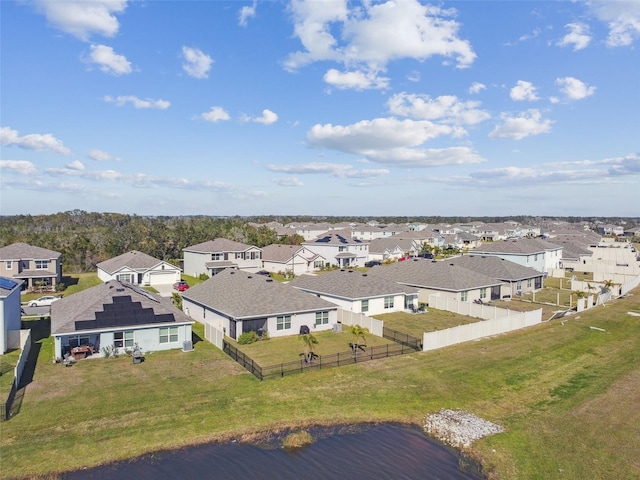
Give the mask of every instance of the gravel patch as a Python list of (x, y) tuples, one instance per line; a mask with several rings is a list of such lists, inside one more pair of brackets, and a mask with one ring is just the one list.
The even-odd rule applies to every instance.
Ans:
[(457, 448), (469, 447), (473, 441), (493, 434), (503, 432), (504, 428), (468, 412), (457, 410), (442, 409), (439, 412), (425, 416), (424, 430), (431, 436), (444, 443)]

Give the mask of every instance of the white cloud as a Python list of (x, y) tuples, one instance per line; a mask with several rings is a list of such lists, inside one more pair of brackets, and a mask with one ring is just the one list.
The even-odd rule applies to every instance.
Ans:
[(275, 179), (274, 180), (275, 183), (281, 186), (292, 187), (297, 187), (304, 186), (304, 184), (301, 180), (296, 177), (290, 176), (289, 176), (281, 178)]
[(368, 89), (384, 89), (389, 87), (389, 78), (378, 76), (379, 71), (354, 71), (340, 72), (335, 69), (330, 69), (325, 74), (323, 79), (326, 83), (339, 89), (353, 89), (358, 91)]
[(120, 96), (116, 97), (108, 96), (104, 96), (104, 101), (110, 103), (114, 103), (118, 106), (123, 106), (129, 103), (138, 109), (159, 109), (163, 110), (168, 108), (170, 106), (170, 102), (160, 99), (157, 100), (149, 99), (144, 100), (137, 97), (129, 95), (130, 96)]
[(97, 64), (102, 72), (118, 76), (131, 73), (132, 71), (131, 63), (122, 55), (116, 54), (112, 48), (104, 45), (96, 45), (94, 44), (90, 46), (91, 51), (89, 55), (85, 60), (88, 62)]
[(437, 149), (435, 148), (412, 148), (401, 147), (391, 149), (375, 151), (368, 154), (368, 159), (374, 162), (385, 164), (392, 166), (409, 168), (414, 167), (420, 168), (445, 166), (454, 165), (464, 165), (484, 162), (485, 159), (469, 147), (454, 147)]
[[(455, 60), (458, 68), (470, 67), (476, 57), (469, 42), (458, 37), (459, 23), (452, 18), (456, 15), (455, 9), (445, 9), (437, 6), (423, 5), (418, 0), (390, 0), (382, 3), (366, 2), (359, 3), (350, 10), (346, 0), (333, 1), (293, 0), (290, 9), (294, 24), (294, 32), (305, 49), (290, 54), (284, 64), (285, 69), (292, 71), (314, 62), (328, 60), (344, 64), (348, 73), (363, 72), (359, 78), (343, 78), (334, 72), (324, 78), (338, 82), (346, 89), (351, 85), (362, 90), (367, 72), (383, 71), (389, 62), (409, 57), (421, 61), (437, 56)], [(341, 32), (340, 38), (334, 36), (333, 31)]]
[(268, 109), (263, 109), (261, 117), (256, 117), (244, 116), (244, 121), (250, 122), (261, 123), (265, 125), (269, 125), (275, 123), (278, 119), (278, 115), (270, 110)]
[(407, 77), (407, 81), (408, 80), (415, 83), (419, 82), (421, 79), (421, 77), (420, 72), (416, 71), (412, 71)]
[(230, 119), (229, 115), (223, 108), (218, 106), (214, 106), (207, 112), (201, 114), (201, 118), (207, 121), (215, 123), (221, 121), (225, 121)]
[(80, 171), (85, 169), (85, 167), (82, 162), (78, 161), (80, 160), (76, 160), (66, 165), (67, 168), (74, 170), (78, 170)]
[(426, 120), (416, 121), (408, 119), (400, 120), (393, 118), (377, 118), (372, 120), (364, 120), (351, 125), (344, 126), (327, 124), (323, 125), (318, 124), (313, 126), (307, 134), (307, 139), (312, 145), (350, 153), (363, 154), (377, 150), (419, 145), (442, 135), (452, 134), (452, 127), (444, 125), (438, 125)]
[(35, 166), (32, 162), (27, 161), (15, 160), (0, 160), (0, 170), (8, 171), (16, 174), (26, 176), (33, 175), (37, 174), (37, 170)]
[(280, 165), (270, 164), (266, 165), (267, 169), (274, 172), (293, 174), (323, 174), (330, 175), (337, 178), (366, 178), (375, 177), (388, 174), (390, 170), (384, 169), (363, 169), (359, 170), (348, 164), (339, 164), (331, 163), (313, 162), (308, 164), (286, 165)]
[(481, 91), (486, 89), (486, 86), (483, 84), (478, 82), (474, 82), (471, 86), (468, 91), (469, 94), (476, 94), (480, 92)]
[(531, 109), (523, 112), (517, 117), (511, 117), (503, 115), (503, 123), (495, 127), (493, 131), (489, 134), (489, 138), (510, 138), (516, 140), (520, 140), (529, 136), (551, 132), (552, 121), (548, 119), (543, 119), (540, 111), (536, 109)]
[(108, 153), (97, 149), (91, 149), (87, 154), (87, 156), (91, 159), (95, 161), (102, 162), (110, 161), (114, 160), (118, 160)]
[(0, 127), (0, 144), (7, 146), (14, 145), (27, 150), (44, 151), (50, 151), (65, 155), (71, 154), (70, 150), (64, 146), (62, 141), (56, 138), (51, 134), (31, 134), (20, 137), (17, 131), (7, 127)]
[(540, 99), (536, 94), (536, 87), (532, 83), (525, 81), (519, 80), (516, 85), (510, 91), (510, 96), (512, 100), (517, 101), (534, 101)]
[(243, 6), (240, 11), (239, 16), (239, 25), (245, 27), (249, 18), (253, 18), (256, 14), (257, 0), (254, 0), (251, 6)]
[(573, 46), (573, 50), (576, 51), (586, 48), (589, 44), (591, 40), (589, 26), (583, 23), (571, 23), (564, 26), (570, 31), (558, 43), (559, 46)]
[(455, 96), (450, 95), (440, 96), (434, 99), (427, 95), (413, 94), (409, 94), (404, 91), (391, 97), (387, 103), (390, 113), (422, 120), (438, 120), (445, 123), (473, 125), (486, 120), (491, 117), (489, 113), (479, 109), (480, 102), (476, 101), (461, 101)]
[(44, 14), (51, 25), (84, 41), (88, 41), (89, 37), (94, 33), (107, 37), (112, 37), (119, 31), (119, 22), (115, 15), (124, 12), (127, 6), (127, 0), (67, 0), (63, 1), (53, 0), (35, 0), (34, 5), (38, 11)]
[(573, 77), (565, 77), (563, 78), (557, 78), (555, 83), (557, 84), (562, 92), (568, 100), (580, 100), (592, 95), (595, 93), (596, 87), (589, 86), (583, 82)]
[(630, 1), (591, 0), (586, 4), (598, 20), (606, 23), (609, 29), (609, 34), (607, 40), (607, 45), (611, 47), (629, 46), (640, 37), (640, 2), (634, 0)]
[(208, 55), (198, 49), (184, 46), (182, 48), (182, 54), (185, 61), (182, 67), (185, 72), (192, 77), (198, 79), (206, 79), (213, 63), (213, 59)]
[(346, 153), (362, 155), (369, 161), (402, 167), (425, 167), (482, 162), (484, 159), (467, 147), (457, 147), (442, 149), (417, 148), (428, 141), (443, 135), (458, 135), (459, 128), (436, 124), (426, 120), (417, 121), (408, 119), (400, 120), (393, 118), (379, 118), (346, 126), (316, 125), (309, 130), (307, 137), (310, 144), (317, 147), (331, 149)]

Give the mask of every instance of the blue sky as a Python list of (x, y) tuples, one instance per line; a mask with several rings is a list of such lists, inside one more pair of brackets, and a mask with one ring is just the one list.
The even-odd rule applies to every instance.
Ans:
[(640, 216), (640, 1), (467, 1), (457, 2), (312, 0), (272, 1), (3, 0), (0, 4), (1, 54), (0, 154), (2, 214), (45, 214), (75, 209), (145, 215), (351, 215), (358, 216), (485, 215)]

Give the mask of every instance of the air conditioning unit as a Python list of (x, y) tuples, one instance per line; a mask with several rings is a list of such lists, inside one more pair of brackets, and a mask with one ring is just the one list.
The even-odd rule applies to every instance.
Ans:
[(186, 352), (187, 351), (192, 351), (193, 349), (193, 342), (190, 340), (183, 342), (183, 348), (182, 350)]
[(335, 334), (336, 333), (342, 332), (342, 324), (338, 323), (334, 324), (333, 323), (332, 330)]

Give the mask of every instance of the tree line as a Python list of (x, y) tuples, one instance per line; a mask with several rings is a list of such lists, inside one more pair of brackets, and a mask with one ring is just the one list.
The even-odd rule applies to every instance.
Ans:
[(279, 236), (271, 229), (263, 225), (256, 225), (241, 217), (227, 217), (191, 216), (187, 217), (159, 216), (152, 217), (112, 213), (98, 213), (75, 210), (49, 215), (21, 215), (0, 217), (0, 247), (20, 242), (61, 252), (64, 271), (78, 273), (96, 270), (96, 264), (132, 250), (136, 250), (175, 264), (182, 258), (182, 248), (218, 238), (223, 238), (260, 247), (275, 243), (286, 244), (300, 244), (304, 239), (298, 235)]

